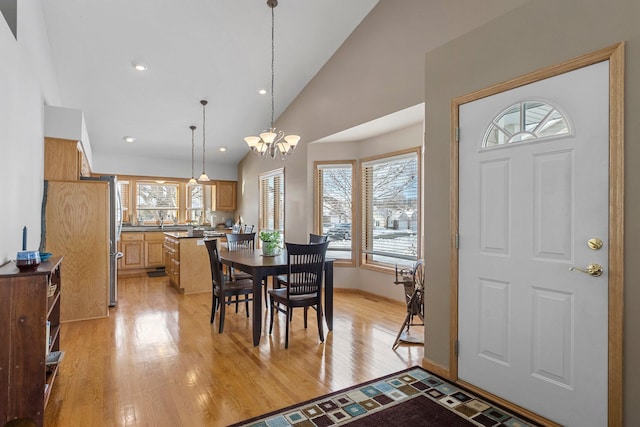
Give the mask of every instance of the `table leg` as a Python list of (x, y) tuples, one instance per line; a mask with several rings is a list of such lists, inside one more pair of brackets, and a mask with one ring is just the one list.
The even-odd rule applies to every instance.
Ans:
[(333, 262), (328, 262), (330, 263), (325, 264), (325, 316), (327, 324), (328, 329), (330, 332), (333, 328)]
[(262, 278), (260, 273), (256, 270), (252, 271), (253, 287), (253, 345), (258, 346), (260, 342), (262, 322)]

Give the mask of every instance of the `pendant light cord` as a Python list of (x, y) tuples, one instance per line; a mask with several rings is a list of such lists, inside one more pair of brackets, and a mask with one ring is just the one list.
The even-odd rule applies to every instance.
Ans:
[(271, 46), (271, 101), (271, 128), (273, 128), (274, 122), (274, 63), (274, 33), (275, 35), (274, 28), (275, 24), (274, 23), (274, 11), (275, 5), (271, 7), (272, 20), (271, 31), (271, 37), (272, 41)]
[(202, 99), (201, 103), (203, 107), (203, 172), (201, 173), (205, 174), (205, 143), (206, 139), (205, 128), (205, 106), (207, 105), (207, 101)]
[(193, 180), (194, 176), (194, 152), (195, 154), (194, 147), (194, 132), (196, 128), (196, 126), (192, 125), (190, 127), (192, 135), (192, 175), (191, 177)]

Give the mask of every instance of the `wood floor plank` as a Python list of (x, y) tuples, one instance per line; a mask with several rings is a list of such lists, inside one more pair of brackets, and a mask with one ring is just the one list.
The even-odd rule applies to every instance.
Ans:
[(289, 349), (284, 350), (285, 318), (281, 313), (276, 317), (273, 334), (268, 334), (269, 315), (264, 313), (261, 344), (254, 348), (252, 344), (251, 323), (242, 303), (237, 314), (234, 306), (227, 307), (224, 333), (218, 334), (218, 315), (213, 325), (209, 324), (211, 293), (179, 295), (170, 286), (166, 277), (132, 277), (119, 280), (119, 304), (111, 309), (109, 318), (63, 324), (61, 340), (65, 355), (47, 407), (45, 423), (46, 427), (98, 426), (223, 426), (422, 363), (423, 349), (420, 345), (402, 345), (394, 352), (391, 347), (406, 314), (404, 304), (363, 293), (337, 290), (334, 299), (334, 330), (328, 334), (325, 326), (325, 344), (319, 341), (314, 311), (310, 311), (309, 326), (304, 329), (302, 310), (296, 311), (292, 322)]

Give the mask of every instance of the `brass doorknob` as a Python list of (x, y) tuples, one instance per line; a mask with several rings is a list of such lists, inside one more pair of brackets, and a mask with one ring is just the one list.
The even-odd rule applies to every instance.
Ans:
[(603, 269), (601, 265), (597, 264), (590, 264), (585, 268), (587, 269), (583, 269), (576, 267), (570, 267), (569, 270), (571, 271), (575, 271), (573, 270), (579, 271), (594, 277), (598, 277), (602, 275), (603, 271)]

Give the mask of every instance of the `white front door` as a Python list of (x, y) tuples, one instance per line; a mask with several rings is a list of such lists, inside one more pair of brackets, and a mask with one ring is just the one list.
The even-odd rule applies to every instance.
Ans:
[[(561, 424), (571, 426), (607, 426), (608, 308), (608, 261), (609, 83), (608, 62), (603, 62), (461, 105), (459, 112), (459, 231), (458, 330), (459, 344), (458, 375), (460, 379)], [(601, 264), (603, 272), (599, 278), (573, 268), (586, 269), (589, 264)], [(562, 127), (560, 116), (565, 118), (568, 133), (553, 136), (552, 126)], [(603, 244), (601, 249), (589, 248), (589, 239), (599, 239)], [(512, 110), (491, 126), (492, 121), (512, 105)], [(517, 124), (522, 122), (526, 131), (516, 136)], [(550, 110), (542, 105), (558, 108), (556, 112), (545, 116)], [(483, 139), (490, 143), (483, 148)]]

